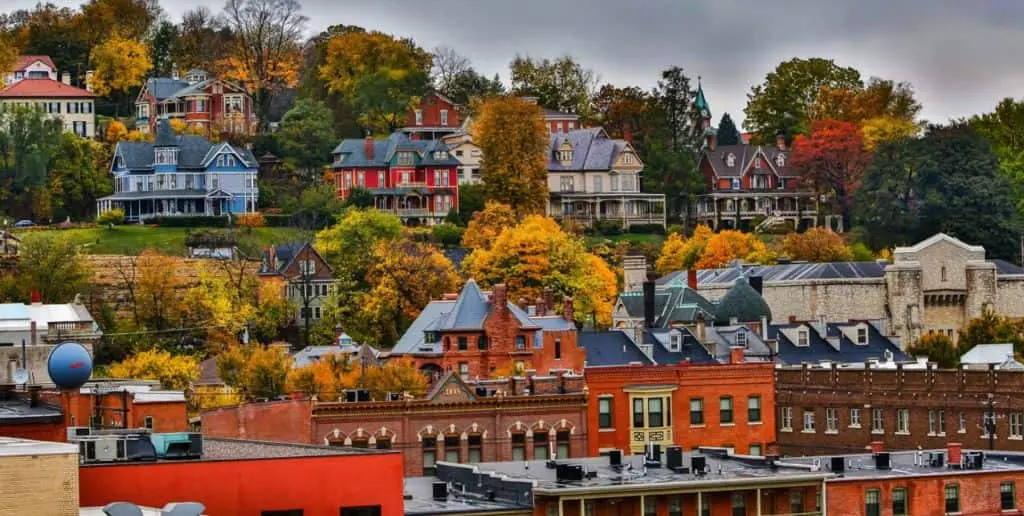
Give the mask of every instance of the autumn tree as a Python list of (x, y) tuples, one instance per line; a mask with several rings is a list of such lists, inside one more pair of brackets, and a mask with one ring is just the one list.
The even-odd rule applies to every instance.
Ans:
[(122, 122), (113, 119), (108, 125), (106, 133), (106, 141), (111, 144), (115, 144), (125, 138), (128, 134), (128, 130)]
[(470, 221), (462, 238), (462, 246), (473, 249), (480, 248), (489, 248), (500, 233), (506, 228), (513, 227), (517, 221), (516, 215), (508, 205), (493, 201), (488, 201), (483, 210), (476, 212)]
[(290, 370), (287, 376), (288, 392), (299, 393), (321, 401), (329, 402), (339, 400), (343, 391), (358, 387), (362, 373), (348, 356), (337, 354), (328, 354), (316, 362)]
[(509, 288), (509, 299), (519, 298), (536, 299), (541, 296), (544, 287), (551, 287), (558, 298), (573, 296), (577, 312), (582, 318), (592, 318), (592, 325), (603, 326), (610, 324), (611, 312), (617, 292), (617, 277), (604, 261), (587, 251), (582, 239), (565, 233), (553, 219), (539, 216), (529, 216), (517, 225), (502, 232), (489, 249), (477, 248), (463, 263), (463, 271), (486, 287), (502, 282)]
[(183, 14), (180, 26), (180, 33), (173, 43), (171, 50), (171, 57), (174, 64), (181, 70), (205, 67), (221, 62), (225, 58), (232, 39), (230, 29), (226, 28), (216, 16), (205, 6), (201, 5), (193, 9), (187, 11)]
[(371, 395), (376, 399), (383, 399), (389, 393), (404, 393), (416, 397), (424, 396), (429, 386), (428, 377), (418, 369), (412, 359), (407, 356), (386, 361), (383, 365), (368, 368), (365, 380), (365, 387), (371, 391)]
[[(351, 284), (354, 289), (359, 290), (367, 289), (368, 285), (365, 281), (366, 274), (373, 263), (369, 252), (378, 241), (396, 239), (402, 235), (403, 227), (400, 220), (396, 216), (374, 210), (363, 210), (349, 209), (337, 224), (317, 233), (315, 243), (315, 247), (333, 268), (336, 278)], [(352, 252), (359, 249), (362, 252)]]
[(331, 110), (322, 102), (311, 99), (299, 99), (292, 108), (282, 118), (277, 136), (284, 152), (286, 162), (303, 172), (306, 178), (314, 178), (322, 167), (331, 160), (331, 152), (337, 143), (337, 139), (334, 130)]
[(974, 347), (980, 344), (1009, 343), (1013, 344), (1015, 353), (1019, 355), (1024, 354), (1024, 323), (987, 310), (982, 316), (971, 320), (966, 326), (959, 330), (958, 341), (959, 353), (965, 353)]
[(102, 43), (93, 48), (91, 58), (95, 72), (92, 78), (92, 89), (98, 96), (112, 96), (117, 97), (127, 95), (130, 90), (140, 86), (145, 81), (152, 66), (148, 47), (138, 40), (127, 38), (115, 33)]
[(19, 301), (29, 299), (31, 291), (39, 292), (42, 303), (67, 303), (72, 301), (76, 295), (86, 293), (90, 271), (80, 253), (78, 245), (67, 235), (53, 232), (32, 232), (23, 236), (20, 251), (20, 257), (16, 274)]
[(593, 100), (594, 108), (593, 117), (608, 133), (610, 137), (628, 139), (637, 147), (642, 148), (654, 124), (651, 118), (655, 116), (654, 99), (652, 95), (638, 87), (634, 86), (620, 88), (610, 84), (605, 84), (598, 91)]
[[(15, 43), (13, 37), (7, 34), (0, 32), (0, 70), (10, 70), (14, 69), (19, 53), (18, 47)], [(8, 86), (4, 81), (6, 74), (0, 77), (0, 88)]]
[(912, 84), (904, 82), (896, 82), (873, 77), (865, 85), (855, 84), (837, 87), (823, 85), (815, 96), (815, 103), (807, 115), (810, 120), (819, 120), (832, 119), (860, 124), (872, 119), (886, 118), (914, 123), (921, 109), (920, 103), (915, 99)]
[(684, 261), (684, 254), (686, 246), (686, 242), (682, 235), (678, 233), (671, 233), (667, 238), (663, 245), (658, 259), (655, 264), (655, 269), (659, 275), (663, 276), (675, 271), (681, 270), (685, 268)]
[(953, 369), (959, 366), (961, 353), (958, 347), (948, 336), (941, 334), (926, 334), (906, 348), (906, 354), (915, 357), (927, 357), (928, 360), (937, 364), (939, 368), (948, 369)]
[(784, 238), (782, 246), (784, 253), (792, 260), (815, 262), (849, 261), (853, 259), (853, 252), (842, 237), (829, 228), (823, 227), (813, 227), (802, 233), (791, 233)]
[(246, 85), (252, 94), (255, 111), (262, 124), (266, 124), (268, 111), (276, 95), (298, 83), (298, 63), (301, 37), (306, 25), (307, 18), (300, 13), (301, 6), (297, 0), (227, 0), (224, 8), (223, 19), (232, 36), (228, 55), (220, 64), (225, 78), (238, 81)]
[(159, 380), (163, 389), (183, 390), (189, 388), (199, 375), (199, 363), (194, 357), (186, 355), (172, 355), (169, 351), (159, 350), (147, 350), (138, 352), (123, 361), (110, 365), (107, 370), (108, 375), (114, 378)]
[(544, 107), (575, 114), (587, 120), (591, 115), (593, 97), (599, 82), (599, 77), (593, 70), (585, 68), (568, 55), (555, 59), (539, 59), (517, 55), (510, 64), (510, 69), (512, 92), (517, 95), (537, 97), (538, 103)]
[(734, 260), (739, 259), (752, 263), (769, 263), (773, 262), (773, 257), (766, 247), (764, 243), (758, 240), (755, 235), (734, 230), (724, 230), (710, 237), (700, 258), (694, 266), (700, 269), (709, 269), (725, 267)]
[(781, 133), (790, 138), (810, 132), (809, 117), (817, 102), (819, 91), (824, 87), (836, 89), (862, 87), (860, 73), (852, 68), (839, 66), (833, 60), (820, 58), (795, 58), (779, 64), (776, 69), (766, 75), (764, 82), (753, 87), (748, 95), (748, 101), (745, 111), (744, 127), (749, 131), (756, 133), (762, 141), (768, 140)]
[(179, 269), (177, 259), (163, 255), (152, 248), (143, 251), (133, 263), (129, 263), (130, 269), (122, 269), (119, 274), (123, 285), (125, 285), (135, 314), (136, 327), (159, 330), (175, 327), (181, 316), (182, 308), (179, 290), (183, 288), (183, 279), (176, 273)]
[(83, 35), (90, 48), (95, 48), (114, 34), (118, 34), (127, 39), (140, 41), (146, 38), (161, 12), (159, 4), (148, 0), (90, 0), (82, 5), (80, 15), (76, 17), (76, 26)]
[(479, 146), (484, 157), (481, 166), (481, 174), (486, 198), (509, 205), (518, 216), (544, 213), (548, 198), (547, 169), (549, 145), (548, 131), (536, 105), (515, 97), (493, 98), (482, 105), (479, 118), (473, 126), (474, 140)]
[(285, 346), (265, 346), (257, 344), (231, 346), (216, 356), (218, 375), (226, 384), (234, 389), (245, 399), (271, 399), (282, 395), (286, 392), (288, 373), (291, 368), (292, 360), (288, 355)]
[(320, 79), (326, 83), (329, 92), (344, 96), (360, 113), (360, 124), (377, 133), (392, 132), (403, 124), (408, 111), (428, 89), (431, 55), (408, 39), (399, 39), (379, 31), (347, 31), (334, 36), (327, 42), (324, 62), (319, 69)]
[(716, 145), (733, 145), (741, 143), (740, 138), (740, 134), (729, 113), (724, 113), (718, 125), (716, 136)]
[(221, 349), (238, 342), (239, 338), (256, 317), (256, 308), (244, 289), (240, 289), (222, 274), (218, 274), (209, 266), (200, 270), (199, 283), (187, 291), (183, 297), (183, 308), (191, 326), (203, 327), (203, 338), (208, 348)]
[(439, 299), (443, 294), (457, 290), (458, 278), (452, 264), (444, 255), (429, 245), (405, 240), (383, 240), (374, 245), (371, 252), (372, 265), (366, 276), (370, 286), (363, 311), (365, 320), (372, 321), (371, 326), (378, 335), (376, 343), (384, 347), (392, 347), (423, 309), (433, 299)]
[(39, 2), (32, 11), (19, 11), (12, 14), (11, 18), (19, 20), (12, 24), (11, 30), (13, 37), (18, 43), (21, 53), (28, 55), (47, 55), (52, 58), (58, 70), (70, 70), (83, 71), (89, 69), (90, 47), (81, 28), (79, 12), (67, 7), (59, 7), (52, 3)]
[(860, 185), (865, 171), (870, 164), (870, 156), (864, 149), (863, 134), (860, 128), (854, 123), (831, 120), (813, 121), (810, 136), (798, 135), (794, 142), (789, 165), (802, 173), (803, 180), (820, 194), (829, 196), (835, 199), (835, 204), (843, 217), (844, 227), (850, 227), (852, 219), (852, 210), (857, 189)]
[(110, 147), (94, 140), (81, 138), (66, 131), (61, 136), (50, 166), (48, 184), (52, 215), (55, 220), (92, 218), (96, 208), (96, 199), (113, 193), (113, 182), (108, 168), (111, 160)]

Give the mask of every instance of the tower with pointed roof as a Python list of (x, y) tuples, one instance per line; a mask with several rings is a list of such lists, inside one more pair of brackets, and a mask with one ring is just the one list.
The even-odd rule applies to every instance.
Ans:
[(703, 91), (701, 77), (698, 77), (698, 87), (695, 94), (694, 107), (697, 117), (694, 122), (695, 128), (701, 136), (707, 137), (710, 134), (714, 134), (714, 130), (711, 126), (712, 117), (710, 108)]

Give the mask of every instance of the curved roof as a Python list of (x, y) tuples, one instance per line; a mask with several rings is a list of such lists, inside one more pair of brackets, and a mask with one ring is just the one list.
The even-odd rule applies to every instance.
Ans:
[(716, 323), (727, 324), (734, 319), (739, 322), (753, 322), (760, 321), (761, 317), (766, 316), (770, 321), (772, 316), (770, 308), (764, 299), (748, 282), (745, 277), (739, 277), (719, 302), (715, 310)]

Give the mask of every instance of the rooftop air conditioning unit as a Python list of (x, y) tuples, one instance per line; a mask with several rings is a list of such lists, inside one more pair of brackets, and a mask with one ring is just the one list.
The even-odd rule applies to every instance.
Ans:
[(91, 436), (91, 428), (87, 427), (67, 427), (67, 442), (75, 441), (84, 436)]
[(128, 460), (127, 453), (127, 439), (116, 436), (103, 436), (79, 441), (80, 448), (80, 452), (84, 452), (81, 458), (85, 463), (108, 462), (116, 462)]

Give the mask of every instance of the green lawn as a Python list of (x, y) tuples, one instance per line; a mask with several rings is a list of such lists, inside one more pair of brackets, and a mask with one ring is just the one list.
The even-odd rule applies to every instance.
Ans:
[(653, 234), (623, 233), (624, 234), (606, 236), (600, 235), (596, 235), (587, 237), (588, 243), (599, 242), (605, 240), (609, 240), (613, 242), (628, 241), (635, 244), (650, 244), (660, 248), (665, 239), (665, 235)]
[[(118, 226), (113, 229), (101, 228), (94, 228), (55, 230), (67, 235), (82, 246), (83, 251), (90, 254), (107, 254), (134, 255), (148, 248), (153, 248), (164, 254), (185, 256), (186, 250), (184, 244), (187, 228), (157, 227), (127, 225)], [(246, 230), (240, 230), (240, 247), (261, 249), (270, 245), (299, 240), (312, 237), (311, 233), (292, 228), (255, 228), (250, 233)]]

